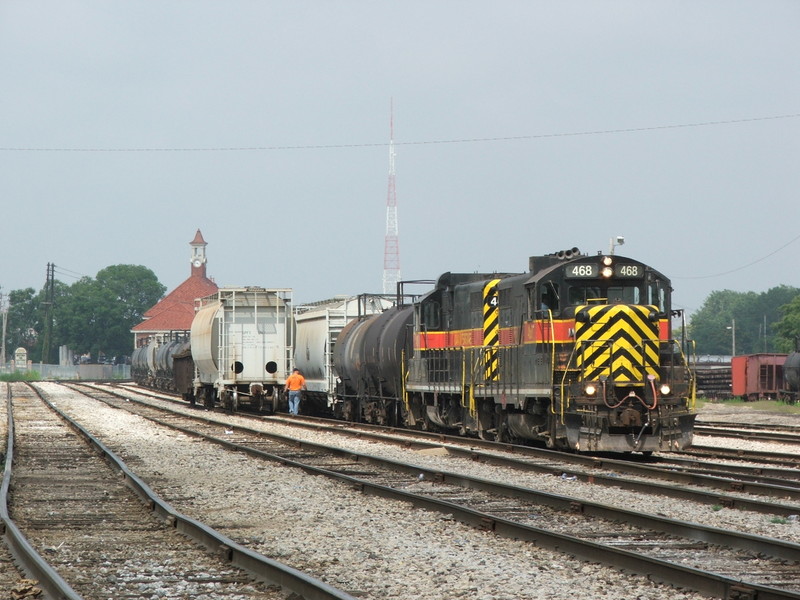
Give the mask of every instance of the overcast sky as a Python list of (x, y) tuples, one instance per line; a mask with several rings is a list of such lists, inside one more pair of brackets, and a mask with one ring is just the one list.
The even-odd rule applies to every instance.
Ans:
[(1, 291), (43, 286), (49, 261), (65, 284), (114, 264), (147, 265), (170, 291), (190, 275), (189, 244), (199, 227), (208, 243), (208, 274), (219, 284), (294, 288), (295, 301), (313, 301), (339, 294), (381, 291), (389, 164), (390, 106), (393, 102), (401, 272), (404, 279), (434, 279), (444, 272), (526, 271), (529, 257), (578, 246), (584, 252), (608, 251), (611, 237), (626, 237), (617, 253), (646, 261), (672, 279), (676, 306), (696, 311), (713, 290), (762, 291), (783, 284), (800, 287), (800, 207), (800, 1), (651, 1), (425, 0), (143, 1), (3, 0), (0, 4), (0, 201), (2, 205)]

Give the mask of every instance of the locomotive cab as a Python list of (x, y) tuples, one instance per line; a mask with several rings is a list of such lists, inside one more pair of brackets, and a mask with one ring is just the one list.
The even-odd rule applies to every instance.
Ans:
[(633, 260), (611, 256), (602, 256), (575, 260), (535, 284), (543, 301), (553, 298), (552, 290), (565, 290), (566, 306), (554, 315), (568, 321), (567, 339), (554, 340), (554, 349), (560, 350), (561, 359), (554, 362), (554, 394), (549, 408), (557, 413), (559, 425), (551, 434), (565, 439), (547, 441), (552, 445), (566, 445), (573, 449), (631, 451), (684, 447), (690, 439), (691, 417), (685, 409), (691, 392), (691, 380), (679, 347), (670, 337), (671, 332), (669, 299), (671, 290), (669, 281), (657, 272)]

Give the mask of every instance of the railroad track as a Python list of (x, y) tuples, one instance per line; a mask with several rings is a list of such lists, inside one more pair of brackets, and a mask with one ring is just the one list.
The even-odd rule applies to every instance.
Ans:
[(695, 457), (699, 459), (720, 459), (754, 463), (765, 466), (772, 466), (778, 468), (789, 468), (800, 469), (800, 457), (795, 453), (789, 453), (749, 450), (714, 446), (694, 445), (676, 455)]
[(773, 442), (792, 445), (800, 445), (800, 430), (794, 427), (789, 428), (776, 425), (757, 425), (734, 423), (703, 422), (695, 424), (694, 431), (695, 435), (700, 435), (712, 437), (725, 437), (750, 441)]
[(750, 423), (730, 421), (705, 420), (701, 421), (696, 421), (696, 425), (712, 428), (724, 428), (787, 433), (800, 437), (800, 423), (796, 424), (776, 423)]
[[(51, 598), (94, 599), (129, 597), (197, 597), (285, 599), (278, 581), (289, 582), (288, 589), (307, 593), (306, 598), (351, 599), (348, 595), (239, 548), (229, 540), (199, 523), (191, 523), (156, 497), (107, 448), (24, 384), (12, 384), (7, 387), (8, 449), (3, 484), (3, 506), (4, 538), (14, 555)], [(239, 565), (244, 557), (259, 566), (245, 570)], [(204, 551), (201, 543), (214, 551)]]
[[(447, 443), (448, 452), (468, 457), (472, 460), (523, 470), (555, 475), (599, 485), (656, 495), (689, 500), (716, 506), (746, 510), (788, 518), (800, 513), (800, 471), (793, 469), (768, 469), (762, 466), (752, 468), (680, 459), (677, 455), (667, 454), (662, 457), (644, 458), (635, 454), (626, 459), (611, 455), (601, 456), (565, 453), (534, 447), (513, 445), (441, 434), (365, 424), (347, 423), (311, 417), (288, 417), (277, 415), (265, 419), (315, 430), (397, 444), (410, 449), (438, 448)], [(172, 397), (127, 388), (133, 393), (162, 402), (173, 403)], [(259, 422), (265, 418), (241, 412), (238, 417)], [(514, 453), (517, 457), (497, 455), (493, 451)], [(779, 503), (762, 500), (769, 497), (781, 499)], [(176, 401), (177, 406), (186, 406), (186, 402)], [(489, 453), (481, 453), (475, 449), (486, 449)]]
[[(365, 424), (347, 423), (312, 417), (293, 417), (288, 422), (286, 416), (274, 415), (270, 420), (323, 431), (372, 439), (386, 443), (397, 443), (409, 448), (434, 448), (445, 442), (453, 453), (464, 447), (473, 460), (498, 464), (592, 481), (596, 485), (607, 485), (712, 504), (786, 516), (797, 514), (798, 506), (777, 506), (773, 503), (755, 501), (751, 503), (737, 494), (742, 493), (800, 502), (800, 459), (794, 455), (777, 455), (761, 452), (754, 453), (753, 467), (682, 458), (688, 456), (746, 460), (748, 453), (717, 448), (698, 448), (696, 452), (671, 453), (648, 458), (635, 454), (623, 459), (611, 455), (571, 454), (534, 447), (513, 445), (449, 435)], [(145, 389), (124, 387), (132, 393), (164, 402), (174, 402), (180, 406), (188, 405), (169, 394), (157, 394)], [(503, 459), (475, 452), (475, 447), (489, 451), (512, 452), (528, 460)], [(668, 481), (666, 486), (639, 480), (620, 479), (619, 473), (652, 480)], [(708, 494), (677, 486), (698, 486), (722, 491)], [(259, 418), (247, 413), (236, 413), (243, 418)], [(770, 457), (776, 457), (774, 469), (769, 467)]]
[[(800, 598), (800, 545), (689, 524), (642, 513), (550, 495), (440, 471), (427, 471), (419, 467), (282, 437), (238, 426), (230, 430), (224, 439), (219, 438), (220, 421), (213, 418), (174, 414), (164, 416), (161, 408), (131, 403), (129, 398), (110, 397), (107, 393), (89, 392), (92, 396), (178, 430), (254, 456), (298, 467), (308, 472), (338, 478), (362, 492), (406, 500), (416, 505), (454, 515), (458, 519), (503, 535), (534, 541), (538, 545), (558, 549), (586, 559), (644, 573), (654, 577), (726, 598)], [(561, 531), (532, 526), (530, 521), (559, 523)], [(410, 472), (422, 477), (413, 487), (408, 484)], [(704, 564), (705, 570), (689, 567), (685, 564)], [(716, 544), (724, 544), (733, 550), (709, 545), (709, 540)], [(563, 532), (583, 531), (581, 538)]]
[[(350, 423), (345, 430), (340, 423), (311, 418), (287, 420), (283, 417), (269, 417), (274, 421), (279, 421), (344, 435), (352, 435), (389, 443), (394, 442), (411, 448), (436, 447), (443, 443), (448, 444), (449, 451), (458, 453), (460, 448), (474, 460), (494, 463), (521, 469), (588, 480), (597, 485), (609, 485), (656, 494), (722, 504), (770, 514), (779, 513), (796, 514), (798, 506), (778, 506), (770, 502), (748, 504), (742, 499), (722, 493), (704, 494), (676, 486), (696, 486), (730, 492), (800, 501), (800, 469), (772, 467), (761, 465), (751, 467), (687, 459), (669, 453), (662, 456), (643, 458), (636, 454), (626, 459), (616, 457), (566, 453), (526, 446), (515, 446), (480, 440), (465, 440), (461, 437)], [(489, 451), (509, 451), (521, 457), (504, 459), (496, 455), (479, 453), (475, 448), (483, 448)], [(645, 479), (620, 479), (620, 473)], [(650, 483), (646, 480), (667, 481), (668, 485)]]

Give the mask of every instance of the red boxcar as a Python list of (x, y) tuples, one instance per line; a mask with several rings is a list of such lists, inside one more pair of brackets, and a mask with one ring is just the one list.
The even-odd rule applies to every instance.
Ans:
[(769, 399), (776, 399), (780, 397), (780, 392), (784, 388), (783, 365), (786, 359), (787, 354), (780, 354), (758, 353), (760, 354), (743, 355), (732, 357), (732, 394), (748, 400)]

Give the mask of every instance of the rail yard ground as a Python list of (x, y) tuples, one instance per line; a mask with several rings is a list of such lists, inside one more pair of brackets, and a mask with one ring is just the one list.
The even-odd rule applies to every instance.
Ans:
[[(656, 583), (646, 577), (633, 575), (478, 531), (432, 513), (408, 510), (408, 506), (358, 494), (316, 477), (305, 477), (291, 470), (260, 463), (140, 422), (139, 418), (100, 404), (51, 383), (39, 384), (66, 412), (71, 413), (137, 466), (137, 470), (163, 494), (193, 516), (212, 523), (253, 548), (322, 578), (363, 598), (403, 597), (472, 598), (483, 600), (518, 600), (522, 598), (637, 598), (645, 600), (668, 597), (696, 600), (709, 596)], [(630, 492), (603, 489), (565, 477), (540, 476), (537, 484), (556, 493), (582, 495), (611, 504), (626, 503), (689, 520), (740, 529), (754, 534), (797, 541), (799, 524), (793, 518), (775, 522), (762, 515), (726, 509), (719, 510), (651, 496), (635, 498)], [(800, 425), (799, 407), (775, 403), (700, 402), (698, 422), (729, 422)], [(227, 436), (246, 424), (241, 418), (218, 411), (224, 425), (219, 434)], [(470, 463), (462, 469), (479, 469), (485, 478), (501, 476), (500, 470)], [(377, 453), (379, 444), (365, 441), (347, 443), (365, 445), (370, 453)], [(419, 455), (416, 461), (446, 461), (446, 457)], [(509, 479), (519, 485), (523, 476), (510, 471)], [(431, 485), (413, 478), (408, 488)], [(409, 454), (407, 450), (388, 448), (383, 453)], [(288, 425), (271, 424), (270, 429), (289, 429)], [(324, 437), (313, 432), (302, 434), (306, 438)], [(447, 469), (457, 461), (450, 458)]]
[(707, 421), (722, 421), (748, 423), (777, 424), (795, 424), (800, 426), (800, 404), (790, 404), (769, 400), (750, 402), (737, 400), (713, 401), (698, 400), (698, 422)]

